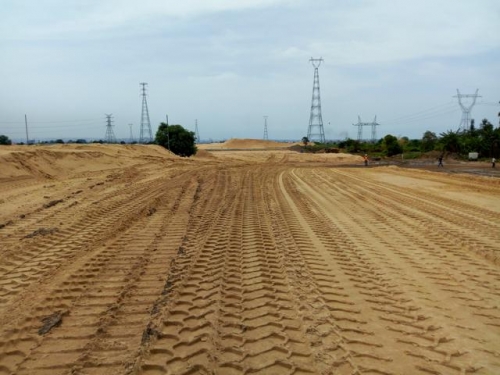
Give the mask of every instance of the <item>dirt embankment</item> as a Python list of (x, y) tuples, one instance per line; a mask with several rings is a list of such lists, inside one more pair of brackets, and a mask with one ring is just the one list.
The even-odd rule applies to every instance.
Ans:
[(62, 177), (66, 174), (121, 167), (140, 161), (141, 158), (145, 160), (159, 158), (166, 160), (173, 160), (178, 158), (160, 146), (148, 145), (107, 145), (93, 144), (91, 145), (62, 145), (40, 146), (0, 146), (0, 179), (40, 177)]
[(226, 141), (221, 143), (201, 144), (197, 146), (201, 149), (211, 149), (215, 150), (220, 149), (265, 149), (286, 148), (291, 146), (295, 144), (295, 143), (276, 142), (274, 141), (254, 139), (230, 139)]
[(215, 160), (202, 155), (189, 159), (172, 157), (162, 148), (103, 146), (77, 149), (73, 146), (31, 149), (32, 156), (8, 161), (31, 177), (41, 172), (23, 167), (21, 162), (42, 170), (42, 177), (0, 179), (0, 374), (176, 374), (416, 374), (487, 375), (500, 373), (500, 231), (500, 186), (497, 179), (401, 168), (395, 166), (374, 168), (348, 165), (341, 154), (302, 154), (289, 151), (217, 152)]

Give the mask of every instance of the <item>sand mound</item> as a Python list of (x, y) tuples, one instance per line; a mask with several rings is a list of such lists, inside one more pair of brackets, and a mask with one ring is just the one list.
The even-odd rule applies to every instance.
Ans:
[(217, 143), (198, 145), (199, 149), (264, 149), (285, 148), (290, 147), (293, 143), (278, 142), (265, 140), (253, 139), (238, 139), (234, 138), (226, 141), (222, 143)]
[(124, 166), (138, 160), (173, 160), (179, 158), (162, 147), (154, 145), (108, 145), (92, 144), (90, 145), (11, 146), (0, 147), (0, 178), (41, 177), (50, 178), (67, 174), (107, 169)]

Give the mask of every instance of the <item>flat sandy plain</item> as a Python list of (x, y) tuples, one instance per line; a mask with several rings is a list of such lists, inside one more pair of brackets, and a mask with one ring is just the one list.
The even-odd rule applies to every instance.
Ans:
[[(228, 151), (246, 146), (241, 140), (235, 145), (227, 144), (216, 151), (201, 150), (195, 158), (182, 159), (157, 146), (69, 145), (34, 147), (13, 146), (0, 148), (0, 374), (424, 374), (500, 374), (500, 178), (460, 172), (472, 168), (444, 163), (445, 167), (406, 168), (395, 166), (362, 166), (361, 158), (343, 154), (312, 155), (277, 149), (281, 145), (269, 144), (272, 150)], [(263, 149), (268, 145), (252, 141), (249, 147)]]

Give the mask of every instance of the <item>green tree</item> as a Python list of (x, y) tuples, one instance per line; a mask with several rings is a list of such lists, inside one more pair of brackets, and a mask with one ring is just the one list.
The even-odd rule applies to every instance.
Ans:
[(304, 147), (308, 147), (307, 146), (309, 142), (309, 141), (308, 137), (304, 136), (302, 139), (302, 143), (304, 144)]
[(338, 146), (341, 148), (345, 149), (347, 152), (352, 153), (357, 153), (361, 151), (361, 144), (359, 141), (348, 138), (346, 140), (339, 142)]
[(195, 143), (195, 133), (184, 128), (180, 125), (168, 125), (162, 122), (157, 131), (155, 138), (156, 143), (168, 149), (177, 155), (185, 157), (188, 157), (196, 154), (197, 150)]
[(11, 145), (12, 143), (12, 141), (5, 135), (0, 135), (0, 145)]
[(403, 150), (402, 147), (395, 136), (388, 134), (383, 139), (383, 147), (385, 152), (387, 156), (391, 156), (399, 154), (401, 154)]
[(451, 130), (448, 131), (440, 134), (440, 137), (439, 142), (442, 146), (444, 151), (452, 152), (455, 153), (459, 153), (461, 149), (460, 141), (460, 137), (458, 132), (454, 132)]
[(424, 152), (428, 152), (434, 150), (437, 143), (438, 139), (437, 135), (433, 132), (429, 131), (426, 131), (423, 135), (421, 142), (421, 151)]

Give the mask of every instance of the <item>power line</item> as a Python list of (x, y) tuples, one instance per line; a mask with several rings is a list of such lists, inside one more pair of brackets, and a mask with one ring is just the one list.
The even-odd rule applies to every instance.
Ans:
[(430, 108), (418, 111), (410, 114), (404, 115), (391, 119), (383, 122), (388, 123), (393, 123), (410, 119), (415, 118), (423, 117), (435, 114), (437, 114), (444, 110), (448, 110), (452, 108), (452, 107), (455, 108), (455, 103), (454, 103), (450, 101), (450, 102), (443, 104), (438, 105)]
[[(87, 120), (68, 120), (48, 121), (30, 121), (30, 124), (42, 124), (61, 123), (67, 123), (88, 122), (93, 122), (102, 121), (99, 119), (91, 119)], [(0, 124), (24, 124), (24, 121), (0, 121)]]
[[(404, 125), (427, 120), (431, 119), (445, 116), (453, 113), (457, 113), (459, 110), (458, 108), (454, 108), (440, 113), (429, 115), (416, 118), (410, 119), (403, 121), (397, 122), (398, 125)], [(390, 123), (394, 125), (395, 122)]]

